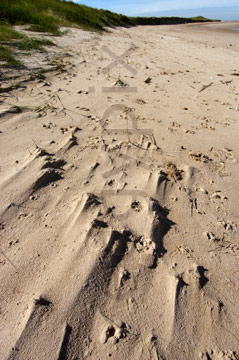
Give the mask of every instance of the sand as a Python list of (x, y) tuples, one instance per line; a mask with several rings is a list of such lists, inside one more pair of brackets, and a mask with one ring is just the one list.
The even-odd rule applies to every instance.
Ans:
[(225, 24), (210, 24), (197, 27), (191, 25), (138, 27), (127, 29), (114, 29), (103, 35), (72, 28), (61, 37), (48, 37), (58, 44), (58, 48), (49, 48), (47, 53), (38, 53), (24, 60), (31, 70), (5, 71), (1, 81), (0, 94), (0, 238), (0, 295), (0, 359), (22, 360), (131, 359), (154, 360), (239, 359), (239, 298), (238, 294), (239, 266), (238, 218), (239, 148), (238, 136), (239, 126), (239, 52), (238, 33), (225, 29)]

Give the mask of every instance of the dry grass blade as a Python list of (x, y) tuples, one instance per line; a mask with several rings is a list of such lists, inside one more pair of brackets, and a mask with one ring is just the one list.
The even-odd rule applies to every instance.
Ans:
[(1, 253), (10, 264), (14, 267), (17, 272), (18, 272), (18, 269), (17, 268), (13, 263), (6, 255), (0, 247), (0, 251)]

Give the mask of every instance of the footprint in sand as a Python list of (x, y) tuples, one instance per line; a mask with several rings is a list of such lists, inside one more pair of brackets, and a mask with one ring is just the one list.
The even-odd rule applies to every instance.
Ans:
[(200, 353), (199, 355), (199, 359), (202, 360), (238, 360), (239, 358), (239, 357), (234, 351), (230, 351), (212, 350), (208, 350), (208, 351)]

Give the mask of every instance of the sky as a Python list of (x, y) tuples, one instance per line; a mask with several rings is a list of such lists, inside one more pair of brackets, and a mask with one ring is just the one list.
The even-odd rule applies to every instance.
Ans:
[[(139, 15), (154, 16), (166, 15), (168, 16), (183, 16), (187, 16), (187, 10), (192, 10), (192, 15), (188, 15), (188, 16), (201, 15), (206, 16), (207, 11), (211, 14), (214, 8), (216, 13), (221, 14), (220, 18), (230, 17), (224, 20), (239, 20), (239, 0), (194, 0), (196, 1), (188, 0), (73, 0), (75, 2), (97, 8), (101, 8), (128, 15), (135, 16)], [(200, 14), (196, 12), (200, 10), (204, 12), (204, 14)], [(227, 15), (225, 13), (227, 7)]]

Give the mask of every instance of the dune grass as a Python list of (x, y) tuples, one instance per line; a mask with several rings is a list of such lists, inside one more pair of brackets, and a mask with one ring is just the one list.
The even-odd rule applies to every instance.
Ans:
[(3, 62), (3, 66), (12, 66), (17, 67), (21, 65), (21, 63), (15, 56), (12, 49), (9, 48), (5, 46), (0, 46), (0, 62)]
[(59, 34), (59, 25), (63, 25), (68, 26), (77, 25), (85, 29), (92, 30), (103, 30), (107, 26), (122, 26), (149, 25), (174, 24), (199, 21), (205, 21), (209, 20), (202, 17), (196, 18), (187, 18), (171, 17), (167, 18), (149, 17), (129, 17), (121, 14), (117, 14), (107, 10), (100, 10), (83, 5), (76, 4), (70, 1), (58, 0), (1, 0), (0, 5), (0, 20), (5, 21), (13, 25), (28, 24), (30, 29), (37, 31), (49, 32), (53, 34)]
[(29, 29), (36, 31), (49, 32), (56, 35), (60, 34), (59, 25), (68, 26), (75, 24), (85, 29), (94, 30), (103, 30), (105, 26), (114, 25), (114, 26), (125, 25), (121, 15), (116, 14), (103, 10), (99, 10), (82, 5), (78, 5), (72, 2), (56, 0), (1, 0), (0, 5), (0, 19), (6, 21), (10, 24), (14, 25), (19, 24), (17, 25), (30, 24)]
[(22, 39), (23, 35), (8, 26), (4, 25), (0, 25), (0, 40), (1, 42), (5, 41), (9, 41), (15, 39)]
[(49, 46), (53, 46), (54, 44), (53, 42), (46, 39), (33, 38), (19, 32), (12, 28), (8, 25), (3, 25), (3, 23), (0, 27), (0, 60), (4, 66), (21, 66), (21, 62), (17, 59), (16, 54), (16, 50), (23, 51), (27, 54), (26, 51), (37, 50), (44, 51), (44, 46), (48, 45)]
[(155, 17), (129, 17), (121, 14), (117, 14), (107, 10), (93, 8), (68, 1), (60, 0), (0, 0), (0, 61), (6, 65), (21, 64), (14, 56), (14, 49), (23, 51), (32, 50), (43, 50), (43, 45), (53, 45), (49, 40), (34, 39), (22, 34), (10, 27), (14, 25), (25, 25), (25, 29), (37, 32), (45, 32), (56, 35), (61, 35), (60, 26), (74, 26), (93, 31), (106, 31), (106, 27), (146, 25), (178, 24), (182, 23), (203, 22), (210, 20), (200, 17), (194, 18), (164, 17), (159, 18)]

